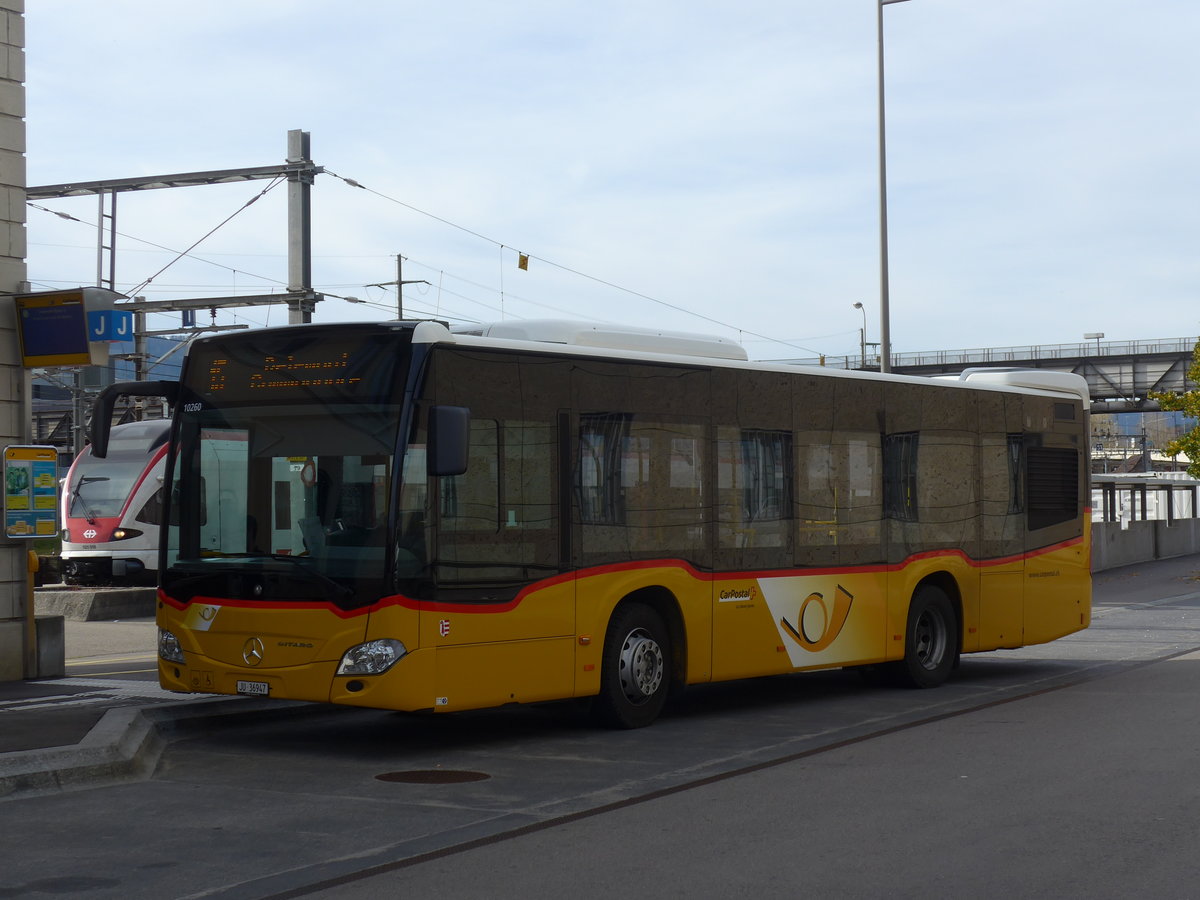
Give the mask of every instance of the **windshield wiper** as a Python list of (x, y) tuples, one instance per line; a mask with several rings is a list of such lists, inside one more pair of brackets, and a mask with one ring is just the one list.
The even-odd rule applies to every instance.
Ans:
[(82, 487), (86, 484), (111, 480), (106, 476), (82, 476), (72, 493), (72, 501), (77, 500), (82, 508), (85, 515), (86, 521), (90, 524), (95, 524), (95, 514), (81, 494)]

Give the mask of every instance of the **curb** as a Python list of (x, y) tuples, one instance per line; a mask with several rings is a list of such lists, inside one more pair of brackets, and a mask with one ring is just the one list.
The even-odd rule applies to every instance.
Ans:
[(7, 799), (17, 795), (29, 796), (109, 783), (147, 774), (157, 760), (163, 745), (151, 723), (137, 707), (110, 709), (77, 745), (13, 752), (0, 754), (0, 798)]
[(266, 714), (292, 714), (314, 706), (300, 701), (273, 701), (230, 697), (205, 699), (173, 705), (116, 708), (108, 710), (77, 745), (0, 753), (0, 801), (96, 787), (150, 777), (173, 732), (185, 730), (189, 722), (216, 717), (262, 716)]
[(155, 616), (156, 589), (149, 587), (115, 588), (88, 588), (57, 585), (35, 589), (35, 611), (38, 616), (59, 615), (75, 621), (95, 621), (149, 617)]

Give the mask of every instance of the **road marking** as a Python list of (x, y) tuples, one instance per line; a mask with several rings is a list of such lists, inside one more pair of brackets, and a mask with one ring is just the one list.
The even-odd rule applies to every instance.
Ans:
[[(196, 699), (193, 695), (170, 692), (159, 687), (156, 681), (141, 681), (73, 676), (71, 684), (95, 689), (71, 694), (53, 695), (0, 702), (0, 713), (45, 708), (60, 709), (73, 706), (84, 706), (102, 703), (112, 706), (147, 700), (166, 702), (179, 702)], [(52, 686), (53, 682), (31, 681), (26, 684), (40, 684)]]
[(142, 662), (155, 660), (157, 658), (155, 654), (151, 653), (128, 656), (93, 657), (70, 660), (66, 662), (66, 667), (77, 667), (119, 662)]

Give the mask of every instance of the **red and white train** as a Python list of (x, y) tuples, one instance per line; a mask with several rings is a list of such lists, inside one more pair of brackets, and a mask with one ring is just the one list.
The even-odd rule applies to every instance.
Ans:
[(162, 505), (163, 477), (167, 453), (170, 422), (164, 419), (131, 423), (113, 427), (106, 459), (95, 458), (86, 446), (70, 467), (62, 492), (62, 575), (65, 583), (90, 585), (153, 584), (156, 580)]

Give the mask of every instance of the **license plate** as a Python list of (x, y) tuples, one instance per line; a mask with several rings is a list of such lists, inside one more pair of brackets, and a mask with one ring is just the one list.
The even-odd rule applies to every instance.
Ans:
[(238, 680), (236, 684), (237, 693), (242, 694), (258, 696), (269, 696), (269, 684), (265, 682), (249, 681), (242, 681)]

